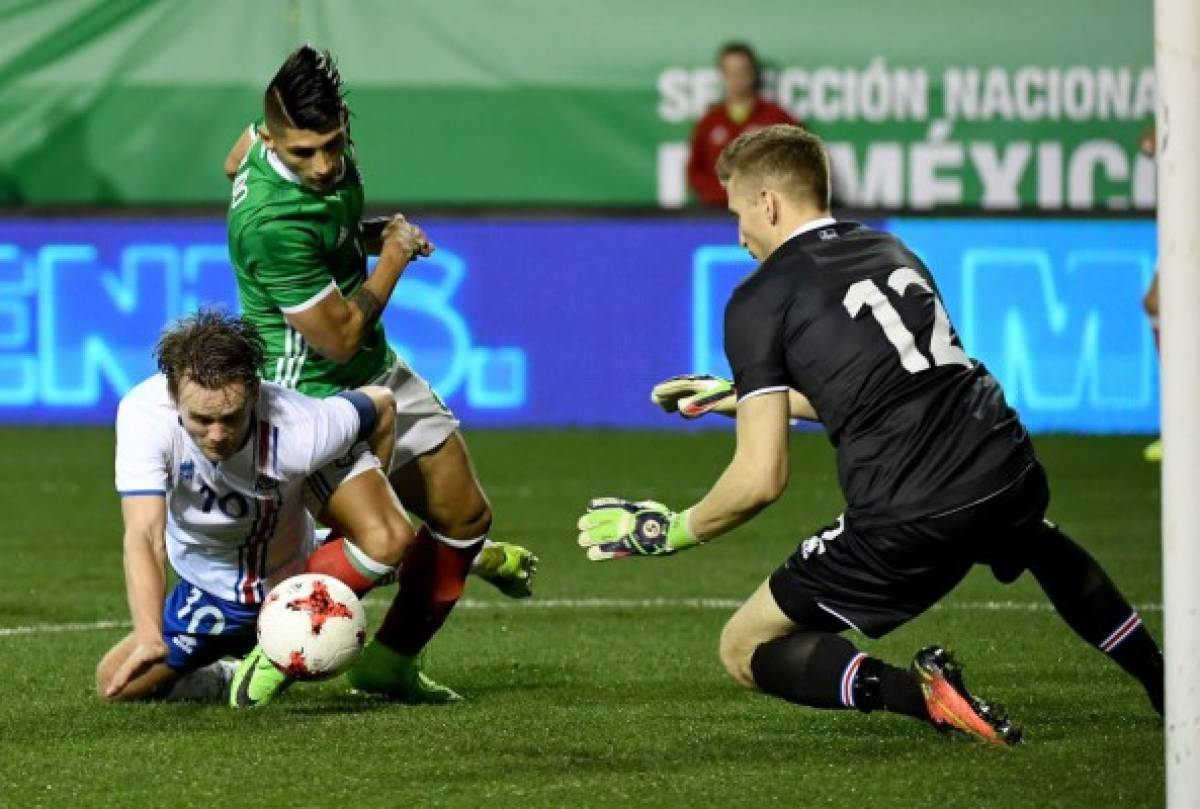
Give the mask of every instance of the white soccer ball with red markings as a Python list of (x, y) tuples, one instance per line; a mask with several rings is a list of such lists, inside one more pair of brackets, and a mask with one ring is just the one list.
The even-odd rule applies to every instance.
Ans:
[(306, 573), (286, 579), (271, 590), (267, 596), (257, 621), (258, 641), (267, 657), (282, 671), (294, 678), (310, 680), (331, 677), (345, 670), (357, 658), (365, 642), (366, 620), (364, 608), (352, 590), (339, 580), (327, 575)]

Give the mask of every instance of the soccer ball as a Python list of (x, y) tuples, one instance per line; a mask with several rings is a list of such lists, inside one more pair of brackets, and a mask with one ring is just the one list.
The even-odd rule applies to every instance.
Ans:
[(331, 677), (343, 671), (356, 659), (364, 644), (366, 632), (366, 619), (362, 604), (349, 587), (331, 576), (306, 573), (286, 579), (271, 590), (267, 596), (257, 622), (258, 641), (265, 655), (282, 671), (290, 677), (309, 680)]

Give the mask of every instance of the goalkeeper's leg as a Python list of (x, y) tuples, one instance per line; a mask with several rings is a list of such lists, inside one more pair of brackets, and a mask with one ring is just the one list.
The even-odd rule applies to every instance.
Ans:
[(721, 637), (720, 656), (730, 676), (743, 687), (755, 688), (802, 706), (825, 709), (894, 712), (927, 722), (940, 729), (959, 731), (991, 744), (1002, 745), (1018, 743), (1021, 732), (998, 707), (986, 703), (970, 694), (963, 683), (961, 669), (949, 651), (936, 646), (919, 650), (910, 669), (900, 668), (862, 652), (839, 634), (835, 619), (817, 629), (796, 625), (781, 611), (772, 594), (769, 581), (764, 583), (727, 623)]
[(1162, 653), (1137, 613), (1096, 560), (1083, 548), (1049, 522), (1040, 522), (1028, 544), (1030, 557), (1026, 565), (1066, 623), (1084, 640), (1101, 651), (1142, 684), (1154, 709), (1161, 715), (1164, 709), (1164, 665)]
[(827, 625), (807, 627), (798, 625), (785, 615), (776, 602), (768, 581), (763, 583), (726, 624), (720, 640), (720, 655), (726, 670), (733, 680), (744, 687), (755, 688), (805, 706), (828, 709), (889, 710), (926, 721), (930, 720), (919, 681), (911, 672), (868, 657), (837, 633), (845, 628), (830, 620)]

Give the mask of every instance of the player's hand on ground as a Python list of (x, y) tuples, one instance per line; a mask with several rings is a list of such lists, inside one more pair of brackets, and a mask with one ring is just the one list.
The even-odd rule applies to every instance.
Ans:
[(687, 531), (685, 516), (671, 511), (664, 505), (654, 501), (631, 501), (610, 497), (591, 499), (584, 515), (578, 519), (578, 544), (587, 550), (588, 558), (593, 561), (602, 561), (636, 555), (645, 556), (667, 555), (700, 543)]
[(394, 250), (406, 260), (410, 260), (431, 255), (435, 248), (419, 226), (406, 220), (402, 214), (395, 214), (383, 229), (382, 233), (381, 254), (390, 250)]
[(713, 411), (729, 414), (736, 410), (736, 393), (731, 381), (715, 376), (707, 375), (680, 375), (671, 377), (655, 385), (651, 392), (651, 400), (667, 412), (679, 412), (684, 419), (694, 419)]
[(105, 695), (109, 698), (116, 698), (132, 682), (139, 678), (155, 665), (166, 660), (168, 652), (167, 645), (159, 638), (155, 641), (138, 641), (123, 663), (114, 674)]

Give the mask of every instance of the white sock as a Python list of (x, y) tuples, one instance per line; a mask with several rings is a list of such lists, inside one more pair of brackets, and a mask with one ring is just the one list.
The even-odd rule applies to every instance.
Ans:
[(223, 702), (227, 700), (231, 681), (238, 667), (238, 661), (220, 660), (185, 674), (178, 679), (163, 699), (168, 702)]
[(365, 571), (370, 576), (379, 579), (393, 572), (396, 568), (392, 565), (385, 564), (374, 559), (350, 540), (346, 538), (344, 542), (344, 546), (347, 556), (351, 557), (351, 561), (361, 572)]
[(479, 567), (482, 554), (482, 551), (497, 544), (485, 535), (479, 547), (479, 551), (472, 560), (471, 569), (473, 571)]

